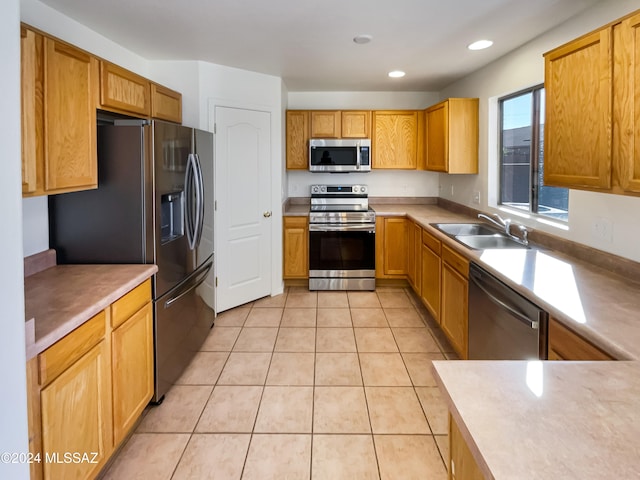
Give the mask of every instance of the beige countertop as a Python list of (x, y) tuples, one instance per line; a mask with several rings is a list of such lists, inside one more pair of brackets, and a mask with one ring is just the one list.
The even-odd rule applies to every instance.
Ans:
[(486, 479), (623, 479), (640, 478), (640, 417), (638, 413), (640, 398), (640, 362), (445, 361), (433, 361), (433, 369), (450, 411)]
[(155, 273), (158, 268), (154, 265), (57, 265), (25, 278), (25, 315), (27, 322), (27, 360), (35, 356), (69, 333)]
[[(631, 281), (585, 262), (545, 248), (524, 249), (478, 250), (469, 249), (432, 227), (429, 223), (464, 222), (475, 221), (476, 219), (452, 212), (436, 205), (390, 204), (371, 203), (378, 216), (406, 216), (419, 224), (453, 249), (484, 268), (509, 286), (534, 302), (559, 321), (619, 360), (640, 360), (640, 284)], [(308, 214), (308, 206), (294, 204), (295, 210), (290, 211), (302, 215)]]

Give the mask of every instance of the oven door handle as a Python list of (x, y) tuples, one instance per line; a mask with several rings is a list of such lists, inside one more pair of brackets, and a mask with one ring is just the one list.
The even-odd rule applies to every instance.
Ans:
[(365, 224), (309, 224), (309, 231), (318, 232), (338, 232), (342, 231), (349, 232), (366, 232), (375, 233), (375, 225)]

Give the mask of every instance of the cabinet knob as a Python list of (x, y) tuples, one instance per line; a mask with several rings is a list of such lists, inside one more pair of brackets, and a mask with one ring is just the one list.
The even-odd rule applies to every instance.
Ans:
[(271, 211), (267, 211), (263, 213), (263, 215), (265, 218), (269, 218), (272, 214), (272, 212)]

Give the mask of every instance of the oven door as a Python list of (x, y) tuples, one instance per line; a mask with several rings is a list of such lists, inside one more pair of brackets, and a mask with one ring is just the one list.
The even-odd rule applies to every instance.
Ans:
[(309, 271), (310, 277), (375, 277), (375, 224), (310, 224), (309, 243)]

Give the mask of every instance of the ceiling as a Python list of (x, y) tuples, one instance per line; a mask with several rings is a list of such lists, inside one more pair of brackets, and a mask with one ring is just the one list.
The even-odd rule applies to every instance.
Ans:
[[(42, 0), (46, 4), (132, 51), (150, 60), (199, 60), (282, 77), (289, 91), (437, 91), (532, 39), (601, 0), (321, 0), (154, 0)], [(494, 40), (494, 46), (486, 50), (471, 52), (466, 47), (469, 43), (484, 38)], [(364, 45), (356, 45), (352, 39), (359, 34), (373, 35), (373, 41)], [(387, 72), (394, 69), (407, 71), (403, 79), (388, 79)]]

